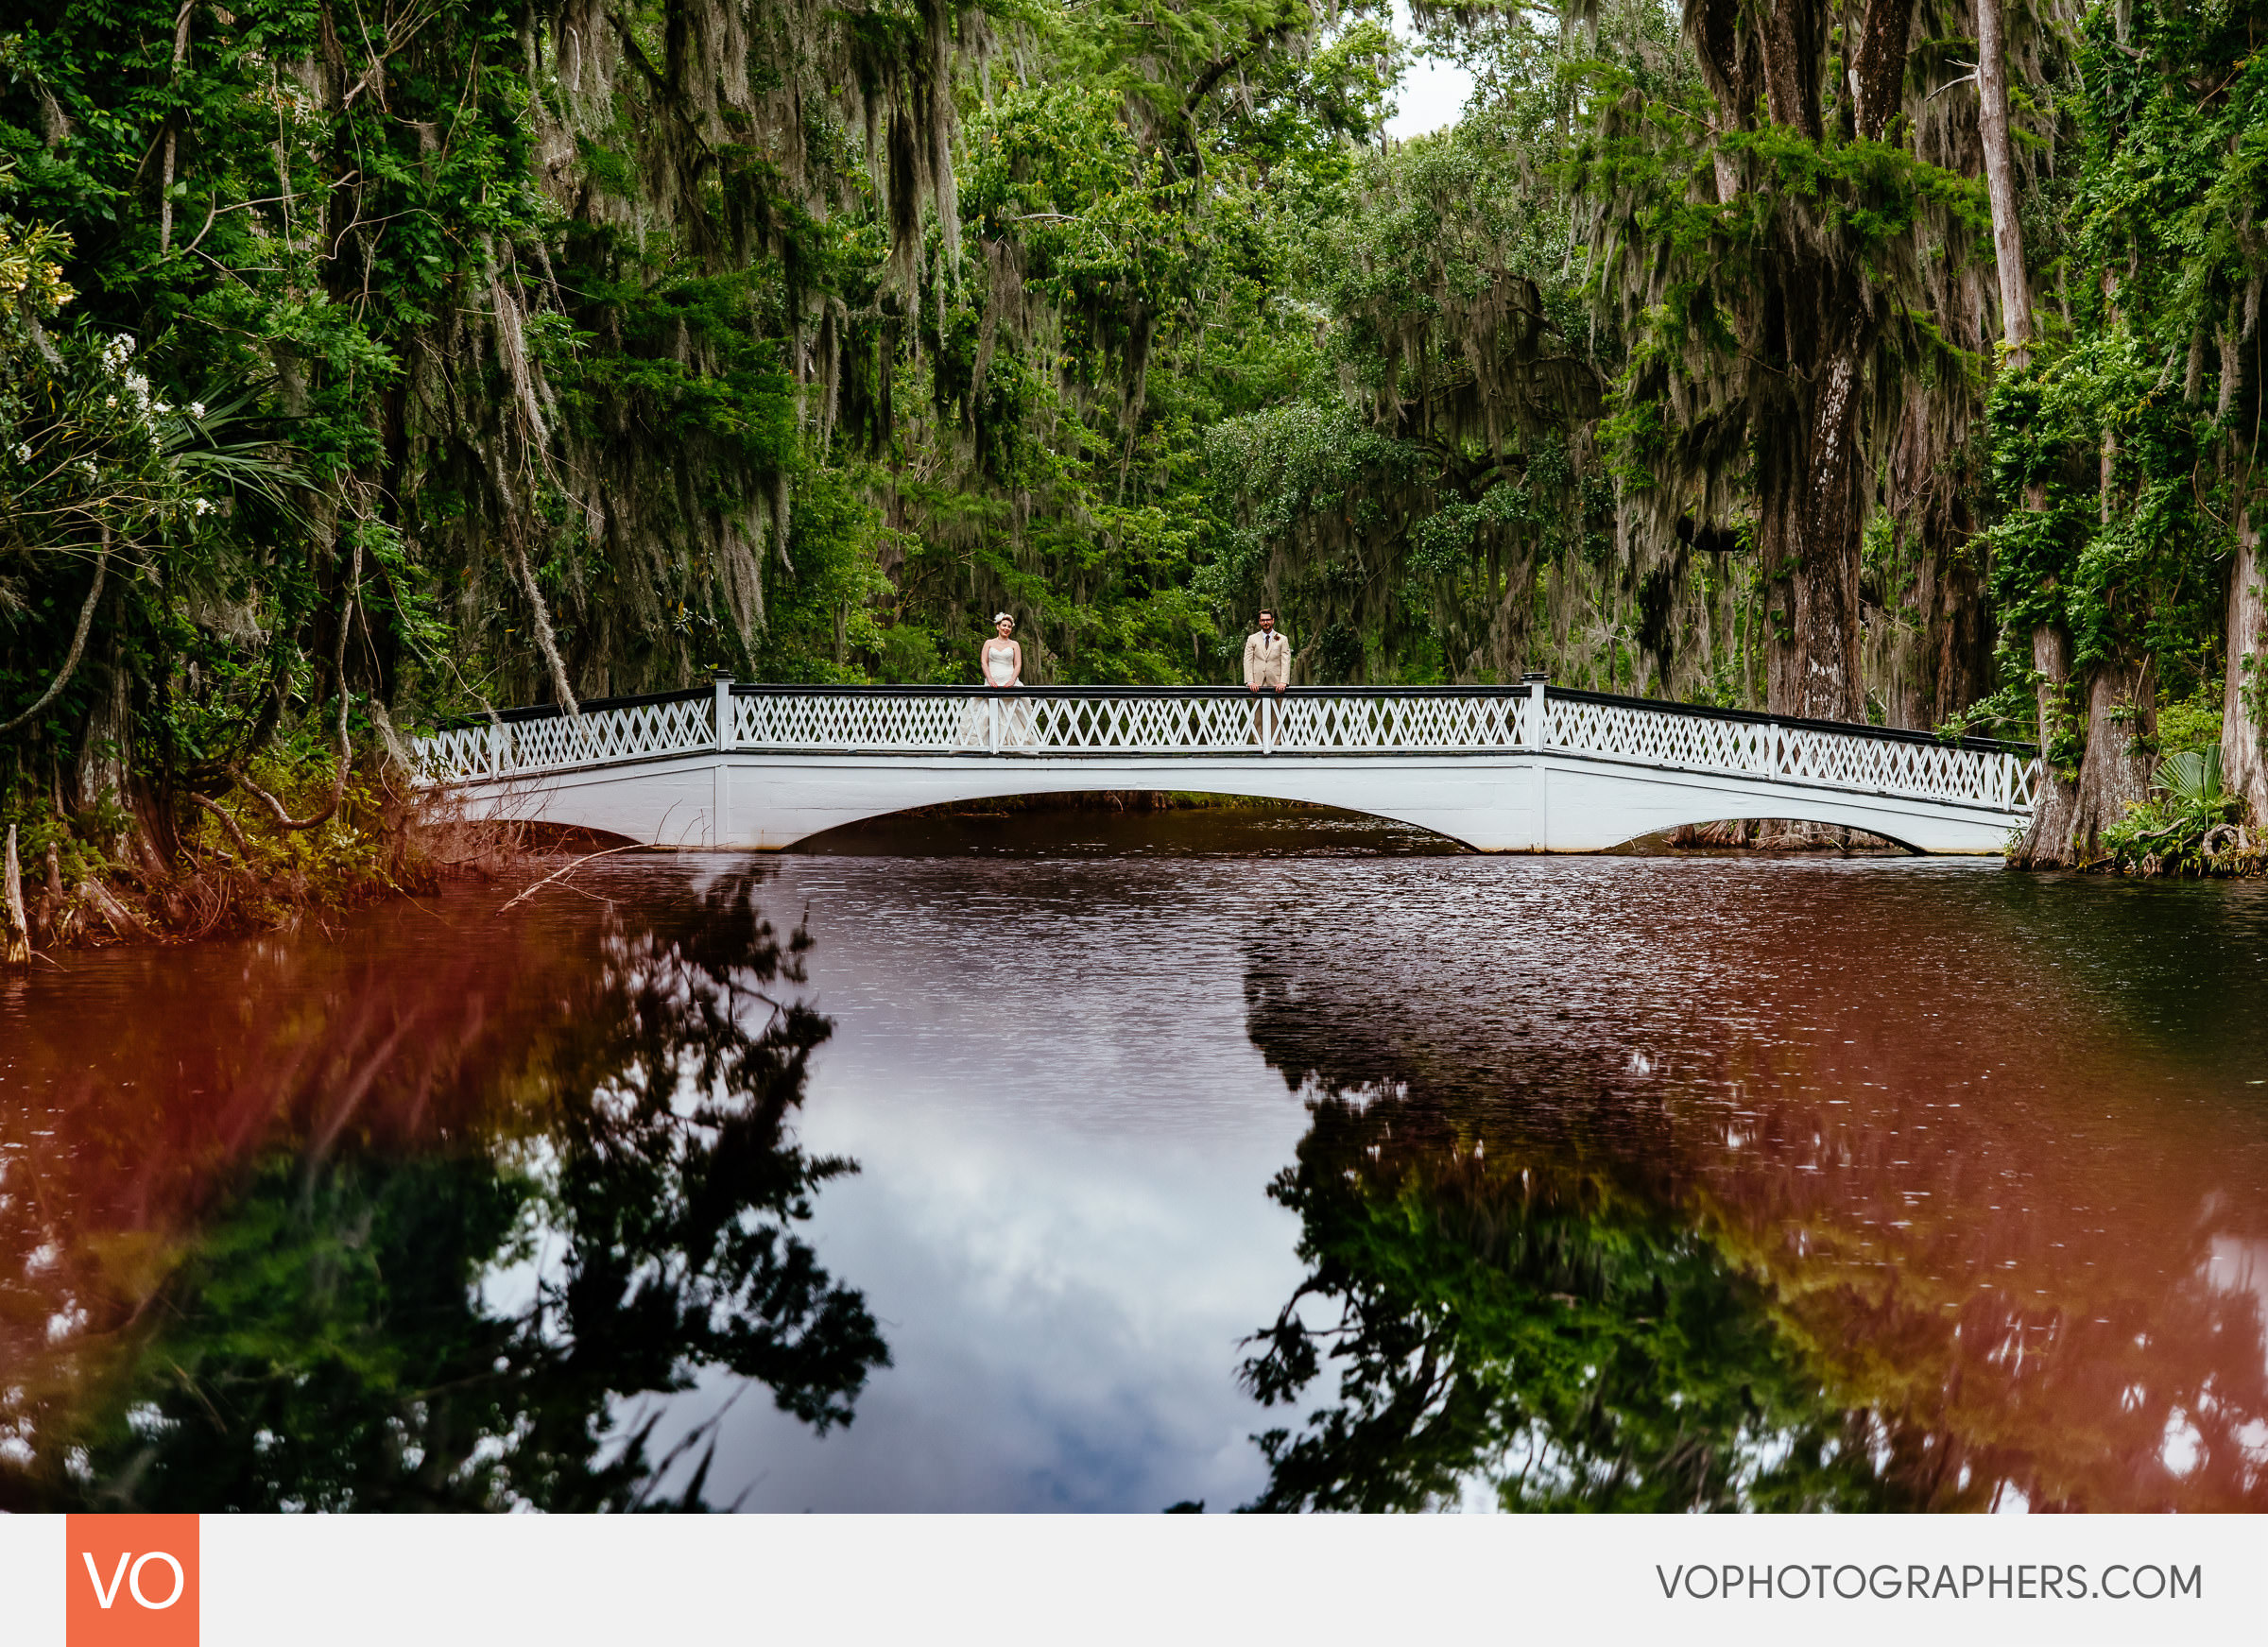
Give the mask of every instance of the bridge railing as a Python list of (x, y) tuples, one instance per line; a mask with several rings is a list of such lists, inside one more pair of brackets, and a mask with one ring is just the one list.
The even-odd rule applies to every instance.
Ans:
[(2031, 810), (2038, 780), (2037, 763), (2027, 750), (1980, 739), (1949, 743), (1922, 734), (1606, 697), (1601, 695), (1554, 693), (1546, 698), (1545, 748), (1690, 769), (1728, 772), (1848, 790), (1905, 795), (1972, 803), (2018, 813)]
[(1215, 689), (1138, 691), (1037, 689), (1008, 693), (874, 689), (853, 695), (765, 688), (734, 695), (733, 735), (738, 747), (893, 753), (1221, 754), (1441, 753), (1516, 749), (1525, 743), (1532, 707), (1523, 694), (1305, 693), (1280, 698)]
[(711, 689), (593, 704), (572, 717), (550, 708), (514, 711), (420, 741), (425, 777), (438, 783), (479, 781), (715, 750), (905, 755), (1315, 755), (1550, 752), (2028, 812), (2035, 799), (2038, 766), (2027, 749), (1975, 739), (1952, 744), (1923, 734), (1546, 688), (1542, 682), (1498, 688), (1303, 689), (1280, 696), (1218, 688), (1040, 688), (1004, 693), (960, 688), (756, 687), (719, 681)]
[(568, 716), (554, 709), (506, 712), (494, 720), (444, 730), (418, 741), (426, 777), (437, 782), (463, 782), (544, 773), (715, 748), (714, 693), (705, 691), (592, 706), (582, 714)]

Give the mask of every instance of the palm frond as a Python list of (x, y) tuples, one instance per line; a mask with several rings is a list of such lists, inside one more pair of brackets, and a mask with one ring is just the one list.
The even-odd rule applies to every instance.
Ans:
[(2224, 795), (2220, 747), (2214, 745), (2168, 756), (2159, 765), (2156, 779), (2156, 786), (2187, 806), (2208, 806), (2221, 800)]

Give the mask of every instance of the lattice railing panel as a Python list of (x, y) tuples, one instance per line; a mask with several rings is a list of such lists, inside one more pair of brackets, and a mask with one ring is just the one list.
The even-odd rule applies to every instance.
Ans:
[(486, 724), (445, 731), (419, 741), (424, 773), (432, 781), (454, 782), (568, 769), (671, 755), (714, 746), (711, 698), (705, 697), (593, 711), (582, 714)]
[(1345, 696), (1262, 700), (1269, 748), (1281, 753), (1483, 751), (1519, 748), (1526, 735), (1529, 704), (1525, 698), (1476, 696)]
[(1765, 724), (1644, 710), (1640, 707), (1546, 697), (1546, 746), (1575, 752), (1612, 756), (1704, 770), (1744, 772), (1764, 775), (1770, 774), (1769, 737), (1774, 729)]
[(878, 694), (763, 695), (733, 698), (735, 737), (739, 746), (894, 753), (945, 752), (956, 748), (968, 699), (939, 695)]
[(1139, 696), (1066, 698), (1002, 696), (976, 700), (986, 715), (1000, 719), (1002, 746), (1025, 751), (1077, 753), (1218, 753), (1241, 749), (1252, 743), (1249, 707), (1215, 696), (1179, 697)]
[(449, 729), (416, 741), (413, 746), (421, 775), (431, 781), (446, 783), (466, 781), (493, 776), (491, 754), (491, 731), (488, 726)]
[(1877, 793), (1889, 793), (2028, 811), (2036, 782), (2036, 763), (2006, 751), (1919, 743), (1768, 723), (1662, 712), (1637, 706), (1547, 698), (1547, 746), (1577, 753), (1611, 756), (1695, 770), (1725, 771)]
[(651, 758), (715, 746), (710, 699), (674, 701), (507, 724), (510, 763), (514, 771), (540, 771)]
[[(1535, 738), (1536, 699), (1522, 694), (1400, 693), (1263, 695), (1220, 693), (1079, 695), (875, 691), (771, 692), (729, 696), (731, 746), (749, 749), (888, 754), (1263, 755), (1476, 753), (1539, 746), (1555, 751), (2027, 812), (2036, 800), (2038, 763), (2006, 750), (1957, 746), (1778, 723), (1664, 711), (1638, 701), (1604, 702), (1545, 695), (1541, 740)], [(421, 764), (428, 781), (454, 783), (714, 749), (713, 694), (664, 701), (453, 729), (421, 741)]]
[(1774, 729), (1775, 775), (1838, 787), (1915, 795), (1998, 806), (2013, 805), (2022, 763), (2003, 752), (1871, 739), (1808, 729)]

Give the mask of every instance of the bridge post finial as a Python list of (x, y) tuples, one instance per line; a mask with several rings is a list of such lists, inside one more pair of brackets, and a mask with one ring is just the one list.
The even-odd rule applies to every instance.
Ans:
[(715, 747), (720, 751), (730, 751), (734, 746), (731, 689), (733, 682), (730, 675), (720, 671), (713, 678), (713, 728)]
[(1540, 673), (1531, 673), (1522, 678), (1528, 688), (1529, 710), (1525, 742), (1529, 748), (1539, 751), (1546, 746), (1546, 714), (1545, 696), (1548, 676)]

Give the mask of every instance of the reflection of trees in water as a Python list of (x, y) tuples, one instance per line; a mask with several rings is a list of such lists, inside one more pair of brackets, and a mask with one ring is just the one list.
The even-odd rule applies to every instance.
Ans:
[(1929, 1484), (1876, 1462), (1904, 1454), (1870, 1417), (1830, 1404), (1754, 1284), (1677, 1219), (1623, 1199), (1589, 1175), (1495, 1159), (1459, 1130), (1396, 1095), (1360, 1103), (1332, 1095), (1314, 1105), (1314, 1126), (1270, 1194), (1302, 1218), (1301, 1255), (1311, 1273), (1245, 1366), (1246, 1384), (1269, 1404), (1296, 1401), (1330, 1362), (1337, 1373), (1337, 1404), (1261, 1438), (1271, 1480), (1254, 1508), (1390, 1510), (1452, 1504), (1475, 1492), (1508, 1508), (1623, 1510), (1897, 1508), (1928, 1499)]
[[(1272, 1471), (1262, 1507), (1403, 1507), (1481, 1493), (1513, 1506), (1983, 1508), (2017, 1492), (2036, 1509), (2258, 1508), (2268, 1502), (2268, 1374), (2259, 1293), (2211, 1278), (2210, 1256), (2242, 1231), (2222, 1197), (2197, 1202), (2201, 1158), (2171, 1133), (2157, 1159), (2107, 1161), (2077, 1141), (2041, 1147), (2035, 1111), (1927, 1104), (1943, 1091), (1928, 1029), (1885, 992), (1886, 1028), (1852, 1069), (1722, 1028), (1650, 1021), (1655, 1057), (1634, 1057), (1630, 1031), (1599, 1003), (1562, 1022), (1547, 995), (1472, 988), (1472, 954), (1369, 961), (1345, 942), (1319, 958), (1269, 941), (1246, 970), (1247, 1026), (1256, 1046), (1294, 1087), (1322, 1093), (1297, 1160), (1270, 1192), (1300, 1216), (1309, 1278), (1245, 1368), (1263, 1399), (1295, 1403), (1332, 1373), (1335, 1402), (1263, 1439)], [(1837, 1008), (1798, 1000), (1805, 1023)]]
[(421, 978), (360, 976), (291, 1013), (234, 1068), (210, 1070), (201, 1125), (167, 1112), (141, 1144), (185, 1151), (186, 1168), (135, 1163), (129, 1094), (94, 1094), (69, 1119), (76, 1144), (48, 1159), (49, 1215), (5, 1211), (7, 1242), (37, 1259), (14, 1304), (77, 1321), (50, 1354), (11, 1332), (10, 1364), (19, 1369), (0, 1491), (17, 1504), (153, 1509), (629, 1507), (651, 1501), (665, 1472), (687, 1507), (705, 1495), (708, 1427), (655, 1453), (660, 1411), (624, 1430), (625, 1398), (688, 1388), (701, 1370), (721, 1368), (767, 1384), (778, 1404), (821, 1431), (842, 1422), (886, 1348), (860, 1294), (832, 1278), (795, 1232), (820, 1184), (855, 1165), (804, 1153), (787, 1128), (828, 1021), (774, 987), (802, 983), (800, 930), (783, 940), (760, 915), (753, 876), (734, 876), (664, 914), (609, 925), (589, 954), (540, 934), (509, 954)]

